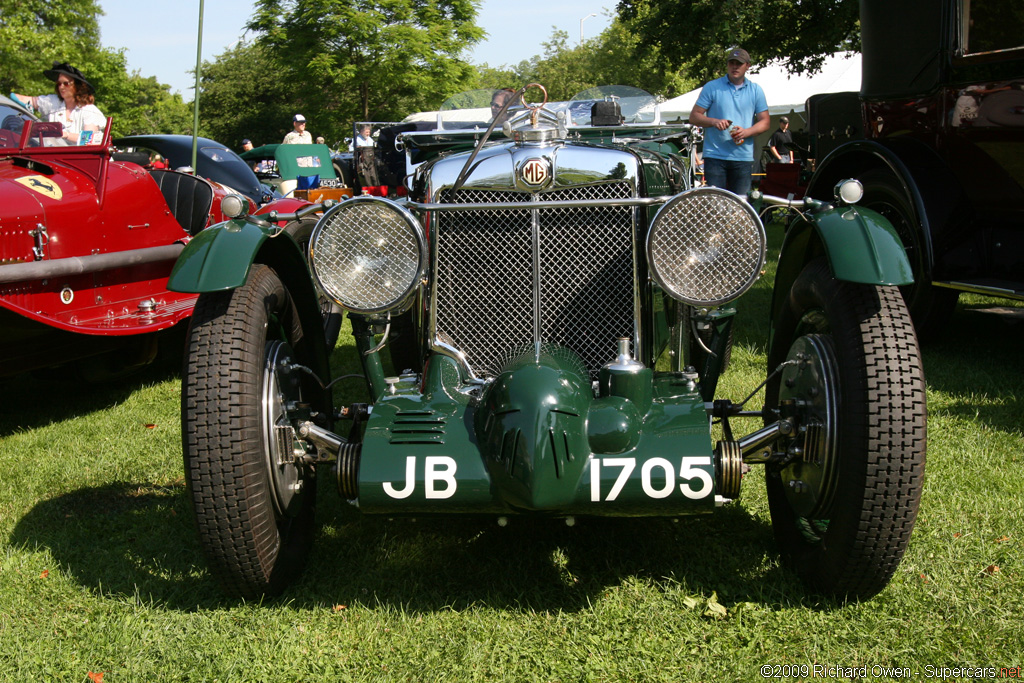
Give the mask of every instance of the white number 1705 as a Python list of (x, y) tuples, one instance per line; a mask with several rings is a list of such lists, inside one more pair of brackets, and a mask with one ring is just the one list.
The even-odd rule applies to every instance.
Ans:
[[(712, 492), (714, 483), (711, 474), (700, 466), (711, 466), (711, 456), (686, 456), (681, 459), (678, 473), (679, 491), (686, 497), (692, 499), (702, 499)], [(645, 461), (641, 467), (641, 486), (644, 493), (650, 498), (659, 499), (668, 497), (675, 489), (677, 477), (673, 464), (665, 458), (652, 458)], [(611, 489), (603, 500), (607, 502), (616, 500), (626, 484), (636, 467), (636, 460), (632, 458), (593, 458), (591, 465), (591, 502), (601, 502), (601, 467), (619, 467), (620, 471)], [(654, 486), (654, 472), (659, 472), (659, 486)], [(691, 486), (695, 479), (699, 485), (696, 489)]]

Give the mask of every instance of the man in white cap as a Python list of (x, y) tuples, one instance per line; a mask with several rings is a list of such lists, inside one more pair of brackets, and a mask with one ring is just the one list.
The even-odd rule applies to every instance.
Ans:
[(744, 77), (751, 63), (748, 51), (737, 47), (727, 52), (727, 75), (705, 84), (690, 115), (689, 122), (705, 128), (703, 152), (706, 182), (710, 185), (726, 189), (744, 197), (750, 190), (754, 156), (754, 138), (769, 129), (770, 121), (765, 95), (761, 87)]
[(284, 137), (283, 144), (312, 144), (312, 135), (305, 129), (306, 125), (306, 118), (301, 114), (296, 114), (293, 118), (293, 131), (291, 131)]

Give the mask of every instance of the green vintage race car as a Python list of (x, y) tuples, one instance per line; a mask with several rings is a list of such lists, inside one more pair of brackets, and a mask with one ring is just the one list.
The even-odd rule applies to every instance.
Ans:
[[(172, 290), (201, 293), (192, 320), (182, 392), (183, 449), (189, 488), (208, 564), (230, 593), (247, 598), (279, 592), (298, 576), (313, 543), (316, 478), (329, 473), (341, 496), (365, 515), (487, 515), (502, 525), (523, 514), (559, 518), (706, 514), (738, 498), (745, 470), (765, 466), (773, 528), (783, 558), (820, 593), (868, 599), (887, 585), (907, 546), (921, 495), (925, 450), (925, 390), (917, 341), (899, 290), (912, 272), (894, 228), (875, 212), (858, 208), (859, 182), (839, 182), (834, 201), (742, 198), (720, 189), (693, 186), (696, 130), (685, 124), (663, 125), (654, 98), (638, 101), (636, 90), (594, 89), (571, 102), (548, 105), (538, 86), (520, 90), (510, 110), (466, 112), (400, 135), (407, 162), (406, 199), (359, 196), (330, 206), (308, 239), (309, 268), (298, 244), (271, 223), (238, 210), (234, 219), (196, 235), (182, 255), (170, 280)], [(759, 410), (715, 395), (729, 347), (736, 301), (760, 277), (766, 256), (765, 232), (755, 206), (795, 207), (781, 250), (772, 304), (765, 405)], [(372, 400), (366, 405), (333, 405), (329, 359), (318, 302), (325, 295), (348, 310)], [(397, 370), (393, 377), (384, 371), (386, 353)]]

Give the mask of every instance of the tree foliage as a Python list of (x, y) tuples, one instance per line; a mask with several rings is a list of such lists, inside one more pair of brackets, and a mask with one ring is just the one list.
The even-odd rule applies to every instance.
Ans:
[(258, 33), (257, 42), (278, 65), (277, 77), (299, 84), (291, 109), (313, 113), (308, 127), (315, 134), (337, 135), (357, 120), (397, 120), (414, 111), (436, 107), (446, 96), (471, 87), (474, 69), (460, 57), (466, 49), (484, 35), (475, 22), (479, 0), (387, 0), (375, 3), (369, 0), (259, 0), (248, 28)]
[(99, 44), (98, 16), (102, 12), (96, 0), (0, 0), (0, 91), (6, 93), (18, 88), (32, 93), (52, 90), (52, 83), (42, 75), (42, 71), (50, 67), (53, 61), (70, 61), (82, 55), (83, 51)]
[[(292, 129), (291, 120), (295, 113), (304, 113), (310, 120), (310, 132), (315, 136), (324, 130), (324, 122), (314, 110), (299, 107), (296, 103), (303, 100), (302, 83), (281, 76), (281, 67), (272, 58), (267, 49), (255, 43), (241, 43), (202, 65), (200, 106), (201, 114), (201, 133), (236, 149), (240, 148), (242, 139), (250, 138), (255, 146), (281, 142), (286, 132)], [(329, 144), (335, 142), (328, 134), (324, 133)]]
[(182, 132), (185, 125), (191, 128), (191, 117), (180, 95), (170, 95), (168, 86), (159, 84), (155, 78), (128, 73), (124, 51), (101, 47), (97, 18), (102, 11), (95, 0), (0, 0), (0, 92), (16, 92), (33, 95), (54, 93), (54, 83), (42, 74), (55, 62), (68, 62), (80, 69), (95, 89), (96, 103), (106, 116), (113, 117), (112, 132), (114, 136), (136, 133)]
[(658, 0), (618, 0), (619, 16), (630, 22), (641, 39), (640, 48), (647, 52), (657, 49), (673, 66), (688, 65), (691, 74), (703, 82), (722, 73), (725, 52), (731, 47), (739, 45), (747, 49), (755, 63), (760, 64), (779, 58), (794, 74), (818, 70), (826, 56), (839, 50), (859, 49), (859, 5), (857, 0), (684, 0), (677, 2), (662, 2)]

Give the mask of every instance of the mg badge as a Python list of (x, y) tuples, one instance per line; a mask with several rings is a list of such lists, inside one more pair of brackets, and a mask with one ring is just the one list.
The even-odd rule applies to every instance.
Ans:
[(540, 158), (535, 158), (529, 160), (522, 165), (519, 170), (521, 180), (527, 185), (537, 187), (544, 185), (550, 180), (550, 164), (546, 159)]

